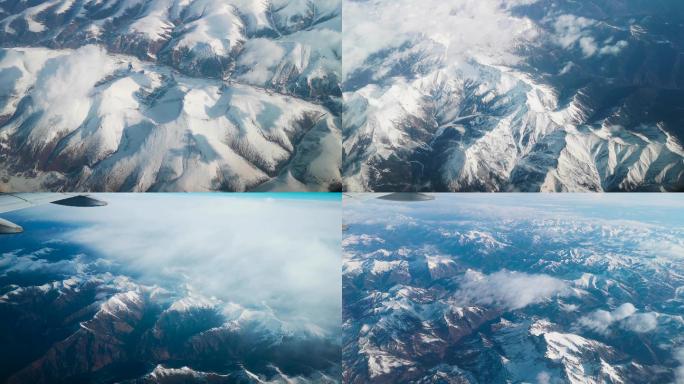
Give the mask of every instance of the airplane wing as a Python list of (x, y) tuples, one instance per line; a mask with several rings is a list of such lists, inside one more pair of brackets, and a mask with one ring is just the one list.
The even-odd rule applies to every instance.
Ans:
[(376, 194), (368, 193), (358, 193), (354, 194), (344, 193), (344, 197), (353, 200), (364, 201), (376, 198), (378, 199), (391, 201), (408, 202), (429, 201), (435, 199), (435, 195), (417, 192), (397, 192), (395, 193)]
[(364, 201), (373, 199), (378, 197), (378, 195), (373, 193), (365, 193), (367, 192), (359, 193), (345, 193), (347, 192), (343, 193), (343, 199), (355, 201)]
[[(64, 193), (16, 193), (12, 194), (6, 193), (0, 193), (0, 213), (4, 213), (32, 207), (50, 203), (61, 205), (79, 207), (88, 207), (103, 206), (107, 203), (82, 194)], [(4, 219), (0, 218), (0, 234), (6, 234), (19, 233), (23, 231), (23, 227)]]

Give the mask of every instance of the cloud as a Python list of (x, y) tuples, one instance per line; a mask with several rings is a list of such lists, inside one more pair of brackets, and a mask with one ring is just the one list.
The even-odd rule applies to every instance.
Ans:
[(478, 55), (498, 60), (515, 61), (514, 49), (518, 40), (531, 40), (537, 37), (537, 28), (529, 19), (513, 16), (510, 11), (515, 6), (537, 2), (535, 0), (464, 0), (454, 1), (432, 0), (417, 1), (411, 0), (386, 0), (352, 1), (348, 0), (344, 2), (343, 22), (344, 27), (343, 50), (343, 71), (345, 76), (361, 66), (370, 55), (384, 49), (397, 47), (408, 41), (419, 39), (428, 39), (437, 43), (447, 49), (447, 53), (450, 61), (458, 60), (468, 55)]
[(531, 274), (502, 270), (489, 275), (482, 274), (472, 270), (467, 270), (460, 287), (455, 296), (458, 303), (469, 304), (492, 305), (509, 310), (513, 310), (523, 308), (529, 305), (543, 302), (555, 296), (567, 296), (571, 292), (568, 284), (562, 280), (544, 274)]
[(74, 255), (72, 259), (56, 259), (54, 248), (46, 247), (30, 252), (25, 252), (17, 250), (0, 254), (0, 272), (4, 275), (11, 273), (19, 273), (23, 274), (30, 273), (34, 273), (57, 274), (63, 276), (68, 276), (82, 273), (88, 266), (81, 254)]
[(597, 310), (586, 316), (582, 317), (579, 321), (582, 326), (602, 334), (607, 334), (609, 328), (614, 322), (623, 320), (636, 312), (636, 308), (630, 303), (625, 303), (620, 306), (611, 312), (603, 310)]
[(241, 75), (242, 79), (248, 82), (258, 84), (264, 83), (272, 78), (274, 68), (284, 57), (286, 52), (282, 47), (269, 39), (261, 38), (255, 38), (247, 41), (244, 45), (242, 53), (238, 59), (238, 64), (250, 69), (245, 74)]
[(625, 320), (622, 326), (626, 329), (630, 330), (634, 332), (641, 333), (649, 332), (655, 330), (657, 326), (657, 315), (653, 312), (646, 313), (641, 313), (631, 316)]
[(579, 41), (579, 45), (582, 51), (586, 57), (589, 57), (595, 54), (598, 49), (597, 45), (594, 39), (590, 37), (582, 37)]
[(94, 45), (87, 45), (51, 60), (41, 72), (33, 94), (33, 100), (43, 108), (49, 107), (55, 103), (70, 104), (71, 99), (63, 97), (67, 94), (79, 97), (87, 94), (92, 88), (103, 76), (111, 66), (110, 61), (104, 49)]
[(328, 330), (337, 330), (340, 324), (341, 302), (340, 207), (335, 201), (290, 200), (226, 195), (178, 194), (112, 194), (96, 196), (110, 203), (105, 207), (85, 209), (50, 206), (30, 211), (38, 218), (64, 222), (77, 227), (58, 236), (70, 242), (84, 246), (99, 257), (112, 260), (123, 269), (116, 272), (129, 275), (146, 285), (157, 285), (170, 290), (187, 289), (206, 297), (215, 297), (227, 303), (233, 302), (249, 308), (271, 307), (282, 320), (294, 322), (309, 321)]
[(622, 40), (611, 46), (608, 41), (601, 48), (591, 33), (591, 28), (597, 25), (597, 21), (568, 14), (564, 14), (557, 17), (553, 24), (554, 33), (553, 40), (564, 49), (570, 49), (578, 45), (585, 57), (590, 57), (596, 54), (605, 55), (616, 55), (629, 44), (626, 41)]
[(352, 235), (345, 237), (342, 241), (342, 247), (348, 247), (346, 246), (356, 245), (360, 244), (364, 246), (368, 246), (376, 242), (379, 243), (385, 243), (384, 239), (379, 237), (366, 234), (362, 234), (360, 235)]
[(616, 55), (622, 51), (622, 50), (628, 46), (628, 42), (624, 40), (620, 40), (613, 45), (606, 45), (600, 49), (599, 53), (603, 55)]
[(541, 371), (537, 376), (537, 383), (540, 384), (550, 384), (551, 377), (549, 373), (545, 371)]
[(595, 24), (595, 21), (582, 17), (578, 17), (568, 14), (564, 14), (557, 17), (553, 25), (555, 32), (555, 36), (557, 43), (561, 45), (564, 48), (569, 48), (580, 42), (581, 39), (587, 37), (588, 33), (587, 29)]
[(31, 95), (36, 108), (43, 112), (43, 123), (35, 126), (30, 135), (29, 142), (34, 143), (48, 143), (62, 130), (72, 130), (79, 126), (87, 116), (92, 103), (88, 95), (96, 84), (116, 66), (103, 48), (92, 45), (88, 45), (75, 50), (69, 51), (59, 56), (47, 60), (44, 67), (39, 73), (33, 89)]
[(675, 359), (680, 363), (680, 366), (675, 369), (675, 384), (684, 384), (684, 348), (680, 348), (680, 349), (675, 350), (674, 355)]
[(624, 303), (612, 311), (597, 310), (586, 316), (579, 319), (579, 322), (583, 327), (604, 335), (610, 334), (610, 328), (613, 324), (617, 323), (624, 329), (639, 333), (643, 333), (653, 331), (657, 326), (657, 314), (653, 312), (641, 313), (637, 313), (637, 310), (632, 303)]
[(655, 239), (646, 239), (639, 242), (639, 249), (644, 252), (653, 256), (674, 259), (680, 259), (684, 258), (684, 240), (677, 238), (661, 238)]

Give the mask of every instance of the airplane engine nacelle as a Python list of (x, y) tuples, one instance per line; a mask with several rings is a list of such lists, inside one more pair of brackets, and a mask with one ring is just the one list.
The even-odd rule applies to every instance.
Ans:
[(23, 232), (23, 228), (22, 227), (7, 220), (0, 218), (0, 234), (14, 234)]

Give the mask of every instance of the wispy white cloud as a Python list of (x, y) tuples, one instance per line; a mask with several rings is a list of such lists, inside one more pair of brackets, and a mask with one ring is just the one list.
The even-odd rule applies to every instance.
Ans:
[(580, 48), (585, 57), (590, 57), (596, 54), (605, 55), (616, 55), (629, 44), (625, 41), (621, 40), (612, 45), (607, 40), (602, 47), (592, 34), (592, 29), (599, 23), (595, 20), (569, 14), (558, 15), (553, 23), (554, 34), (552, 38), (557, 44), (566, 49), (570, 49), (576, 47)]
[(37, 82), (37, 86), (32, 95), (35, 101), (44, 109), (59, 103), (65, 105), (72, 101), (63, 97), (67, 88), (72, 95), (81, 96), (88, 93), (96, 82), (112, 67), (111, 60), (103, 48), (93, 45), (88, 45), (53, 59), (40, 74), (40, 81)]
[(528, 19), (512, 15), (510, 9), (518, 5), (533, 3), (537, 0), (463, 0), (453, 1), (431, 0), (418, 1), (408, 0), (382, 0), (354, 1), (346, 0), (344, 6), (343, 73), (348, 74), (360, 66), (372, 54), (384, 48), (392, 48), (417, 38), (428, 39), (437, 43), (444, 47), (450, 60), (463, 59), (466, 55), (479, 55), (500, 60), (509, 61), (517, 59), (512, 53), (516, 46), (518, 40), (531, 40), (537, 37), (537, 27)]
[(240, 77), (250, 83), (261, 84), (271, 79), (275, 70), (275, 66), (281, 61), (286, 53), (282, 47), (269, 39), (261, 38), (249, 39), (245, 44), (242, 53), (238, 59), (238, 64), (249, 68), (247, 72)]
[(88, 114), (92, 102), (88, 96), (97, 82), (117, 66), (102, 47), (88, 45), (78, 49), (50, 59), (46, 63), (43, 69), (39, 72), (37, 80), (31, 94), (37, 110), (43, 111), (43, 124), (38, 124), (31, 132), (30, 141), (40, 143), (48, 142), (62, 130), (73, 129), (81, 124)]
[(562, 47), (567, 48), (571, 47), (576, 44), (579, 43), (582, 38), (588, 38), (588, 28), (595, 25), (595, 21), (583, 17), (579, 17), (569, 14), (564, 14), (557, 17), (553, 25), (556, 35), (556, 40)]
[(464, 304), (492, 305), (510, 310), (520, 309), (532, 304), (538, 304), (556, 296), (567, 296), (573, 292), (565, 281), (543, 274), (530, 274), (503, 270), (487, 275), (469, 269), (465, 274), (459, 290), (455, 294), (456, 302)]
[(610, 329), (614, 324), (618, 324), (624, 329), (639, 333), (643, 333), (653, 331), (657, 326), (657, 314), (653, 312), (639, 313), (632, 303), (624, 303), (612, 311), (601, 310), (597, 310), (579, 319), (579, 324), (583, 327), (604, 335), (610, 334)]
[(374, 243), (385, 243), (384, 239), (376, 236), (365, 234), (359, 235), (353, 235), (345, 237), (342, 241), (342, 245), (343, 247), (360, 244), (366, 246), (370, 245)]
[(676, 238), (665, 238), (661, 237), (656, 239), (652, 238), (646, 238), (640, 241), (639, 247), (642, 251), (655, 256), (674, 259), (684, 259), (684, 239)]
[(631, 316), (624, 320), (622, 325), (624, 329), (630, 330), (634, 332), (641, 333), (649, 332), (654, 330), (657, 328), (658, 322), (657, 314), (653, 312), (648, 312), (646, 313), (638, 313)]
[(551, 382), (551, 377), (549, 373), (545, 371), (541, 371), (537, 376), (537, 383), (540, 384), (550, 384)]
[(598, 47), (594, 39), (590, 37), (582, 37), (579, 41), (579, 45), (581, 49), (585, 56), (589, 57), (595, 54), (598, 49)]
[(56, 259), (53, 255), (55, 248), (45, 247), (34, 251), (26, 252), (22, 250), (18, 250), (2, 253), (0, 256), (0, 273), (4, 274), (11, 273), (43, 273), (65, 275), (78, 274), (83, 272), (88, 266), (83, 254), (78, 254), (68, 258)]
[(605, 55), (615, 55), (619, 54), (622, 50), (628, 46), (628, 45), (627, 41), (623, 40), (621, 40), (612, 45), (608, 44), (603, 46), (600, 50), (599, 53)]
[(613, 311), (597, 310), (586, 316), (582, 317), (579, 321), (582, 326), (602, 334), (607, 334), (611, 325), (616, 321), (620, 321), (630, 316), (636, 312), (636, 308), (630, 303), (624, 303)]

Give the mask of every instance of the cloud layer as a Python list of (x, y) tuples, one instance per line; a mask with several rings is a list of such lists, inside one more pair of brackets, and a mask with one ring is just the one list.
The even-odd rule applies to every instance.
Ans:
[(329, 330), (339, 329), (341, 306), (340, 208), (336, 201), (311, 201), (213, 195), (146, 194), (143, 198), (139, 195), (116, 194), (98, 197), (110, 202), (107, 207), (84, 209), (49, 206), (29, 211), (32, 217), (76, 224), (76, 228), (61, 234), (59, 238), (90, 248), (95, 255), (112, 261), (144, 283), (182, 289), (202, 295), (257, 308), (271, 307), (284, 321), (309, 321)]
[(383, 0), (355, 1), (345, 0), (344, 5), (343, 21), (344, 27), (343, 52), (343, 73), (349, 74), (359, 67), (372, 54), (382, 49), (395, 47), (418, 38), (426, 38), (444, 46), (450, 60), (457, 60), (468, 55), (478, 55), (510, 61), (516, 58), (510, 53), (516, 46), (517, 40), (531, 40), (537, 36), (537, 31), (531, 20), (514, 16), (508, 11), (517, 5), (533, 3), (537, 0), (470, 0), (452, 1), (432, 0), (419, 2), (411, 0)]

